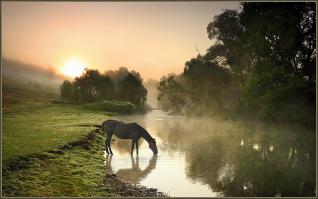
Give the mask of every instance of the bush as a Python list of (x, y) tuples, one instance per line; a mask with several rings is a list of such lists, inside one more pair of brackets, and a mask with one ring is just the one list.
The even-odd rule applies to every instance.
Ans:
[(136, 109), (135, 105), (130, 102), (126, 101), (109, 101), (105, 100), (101, 102), (91, 103), (84, 104), (83, 107), (87, 109), (99, 111), (114, 112), (122, 114), (131, 114), (136, 112)]

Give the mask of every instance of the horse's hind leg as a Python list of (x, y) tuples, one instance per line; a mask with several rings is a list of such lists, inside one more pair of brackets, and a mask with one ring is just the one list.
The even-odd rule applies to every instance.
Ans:
[(113, 136), (108, 135), (106, 141), (106, 151), (110, 150), (109, 151), (109, 153), (113, 155), (110, 144), (111, 142), (111, 137)]
[(107, 141), (106, 139), (105, 143), (106, 153), (109, 154), (108, 146)]
[(109, 141), (109, 146), (108, 144), (109, 150), (111, 155), (113, 155), (113, 151), (112, 153), (110, 142)]
[(106, 148), (106, 153), (108, 154), (110, 154), (108, 153), (113, 154), (110, 146), (111, 140), (112, 135), (108, 133), (107, 132), (107, 137), (105, 142)]

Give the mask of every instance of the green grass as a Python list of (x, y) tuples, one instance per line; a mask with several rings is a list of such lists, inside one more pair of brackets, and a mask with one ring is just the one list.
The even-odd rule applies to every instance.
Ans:
[(78, 197), (83, 196), (119, 196), (112, 190), (112, 186), (104, 183), (105, 173), (103, 151), (104, 136), (97, 133), (93, 140), (84, 139), (89, 145), (89, 150), (86, 149), (79, 145), (72, 147), (68, 150), (59, 150), (63, 154), (43, 153), (31, 156), (27, 156), (19, 159), (14, 166), (17, 164), (23, 168), (14, 169), (16, 168), (5, 167), (3, 174), (3, 196), (22, 196), (26, 197), (31, 196), (40, 196), (45, 197), (53, 196), (57, 197), (62, 196), (74, 196)]
[(110, 118), (106, 114), (100, 111), (93, 111), (84, 109), (78, 105), (62, 105), (64, 104), (53, 105), (47, 104), (46, 106), (36, 107), (35, 108), (29, 107), (27, 109), (23, 109), (17, 112), (3, 112), (3, 161), (5, 161), (9, 158), (13, 158), (17, 156), (32, 153), (53, 149), (63, 145), (70, 141), (79, 139), (83, 135), (87, 134), (93, 127), (84, 127), (78, 125), (89, 124), (100, 124), (105, 120)]

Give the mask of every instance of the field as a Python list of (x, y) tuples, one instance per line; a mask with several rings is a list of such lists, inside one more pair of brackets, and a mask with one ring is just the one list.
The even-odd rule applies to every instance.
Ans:
[[(112, 171), (105, 170), (103, 153), (105, 137), (99, 132), (93, 130), (97, 128), (92, 126), (110, 118), (110, 113), (103, 111), (89, 109), (81, 105), (63, 104), (55, 104), (51, 102), (56, 99), (58, 95), (54, 89), (48, 89), (37, 87), (32, 87), (32, 85), (5, 79), (3, 88), (2, 151), (3, 179), (2, 184), (3, 196), (121, 196), (138, 195), (139, 192), (149, 195), (155, 195), (158, 193), (147, 193), (148, 188), (126, 185), (112, 175)], [(113, 178), (107, 179), (107, 174)]]
[(3, 160), (5, 161), (10, 158), (18, 156), (57, 148), (58, 147), (64, 145), (68, 142), (78, 139), (92, 130), (92, 127), (85, 127), (85, 125), (92, 124), (101, 124), (103, 120), (110, 118), (101, 112), (95, 112), (83, 109), (77, 105), (48, 105), (44, 107), (43, 106), (32, 108), (26, 108), (16, 112), (8, 113), (4, 113), (3, 122)]
[[(3, 119), (2, 148), (3, 170), (3, 195), (8, 196), (67, 196), (98, 195), (96, 189), (97, 184), (102, 185), (104, 171), (102, 151), (90, 150), (85, 150), (82, 146), (78, 146), (66, 152), (54, 153), (48, 153), (48, 151), (55, 151), (60, 147), (66, 146), (73, 141), (82, 139), (94, 128), (85, 126), (85, 124), (99, 124), (110, 117), (102, 112), (86, 110), (79, 105), (51, 104), (51, 100), (58, 95), (51, 89), (46, 90), (39, 87), (32, 87), (32, 85), (6, 79), (5, 78), (3, 90)], [(86, 163), (91, 161), (91, 165)], [(76, 167), (79, 165), (84, 165), (81, 167)], [(94, 144), (95, 148), (99, 145)], [(101, 140), (104, 137), (99, 136)]]

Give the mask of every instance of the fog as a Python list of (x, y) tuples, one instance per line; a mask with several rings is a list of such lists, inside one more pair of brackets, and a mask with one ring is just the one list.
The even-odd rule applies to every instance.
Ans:
[[(303, 127), (296, 124), (277, 122), (271, 122), (243, 119), (226, 119), (220, 116), (186, 115), (170, 115), (159, 110), (154, 110), (144, 115), (132, 116), (117, 116), (116, 119), (126, 122), (136, 122), (145, 128), (157, 141), (159, 153), (155, 163), (150, 164), (153, 157), (147, 143), (143, 139), (139, 141), (140, 147), (138, 160), (130, 158), (131, 142), (112, 137), (115, 154), (112, 162), (107, 163), (122, 179), (147, 186), (153, 186), (173, 196), (200, 196), (205, 197), (228, 196), (311, 196), (315, 193), (316, 179), (315, 163), (316, 159), (315, 143), (316, 137), (314, 129)], [(159, 81), (149, 80), (144, 83), (148, 91), (147, 103), (156, 109), (158, 104), (157, 100), (158, 92), (157, 88)], [(196, 109), (203, 112), (207, 110)], [(173, 173), (174, 179), (170, 178)], [(150, 165), (153, 169), (149, 170)]]
[(147, 104), (151, 106), (150, 107), (154, 108), (158, 108), (158, 101), (157, 99), (159, 92), (157, 88), (159, 84), (159, 81), (152, 79), (148, 79), (145, 83), (144, 81), (144, 85), (147, 90)]
[(30, 86), (41, 87), (43, 88), (48, 87), (57, 91), (59, 86), (64, 79), (68, 79), (69, 78), (60, 74), (52, 67), (48, 67), (40, 66), (22, 62), (15, 60), (4, 58), (2, 60), (2, 74), (4, 86), (9, 86), (5, 83), (8, 81), (12, 81), (27, 84)]
[[(116, 119), (127, 122), (136, 122), (145, 128), (157, 141), (159, 152), (155, 167), (155, 169), (143, 175), (143, 180), (135, 172), (134, 161), (129, 158), (131, 142), (121, 140), (115, 137), (113, 143), (114, 153), (112, 168), (121, 174), (122, 178), (148, 186), (156, 186), (162, 191), (170, 192), (172, 196), (191, 196), (191, 192), (201, 196), (309, 196), (314, 194), (315, 188), (315, 132), (295, 125), (276, 124), (261, 122), (224, 120), (220, 118), (204, 117), (169, 116), (159, 110), (155, 110), (145, 115), (133, 116), (117, 116)], [(147, 143), (143, 141), (139, 150), (139, 168), (148, 168), (152, 155)], [(174, 178), (168, 181), (166, 179), (173, 174)], [(129, 171), (129, 162), (133, 164)], [(136, 179), (132, 179), (136, 175)]]

